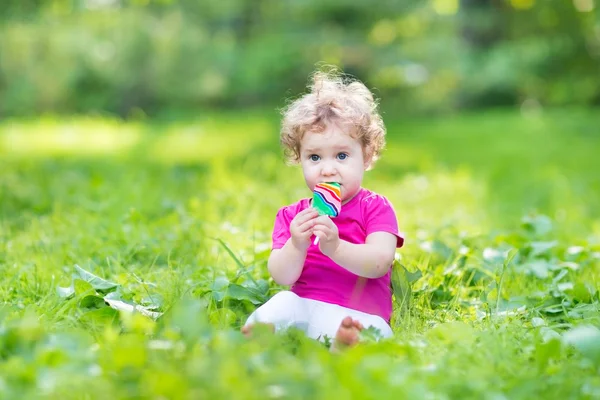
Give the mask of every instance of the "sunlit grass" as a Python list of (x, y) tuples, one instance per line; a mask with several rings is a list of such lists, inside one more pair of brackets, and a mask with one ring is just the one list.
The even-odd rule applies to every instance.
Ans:
[(183, 163), (207, 161), (214, 161), (246, 157), (250, 149), (269, 145), (277, 133), (270, 120), (260, 119), (247, 120), (243, 119), (220, 120), (210, 119), (204, 121), (194, 122), (186, 122), (169, 124), (150, 146), (149, 157), (153, 159), (174, 163)]
[(6, 155), (22, 157), (75, 156), (98, 156), (117, 155), (131, 150), (140, 140), (140, 125), (133, 123), (124, 123), (115, 119), (93, 118), (77, 118), (69, 120), (60, 120), (50, 117), (43, 117), (37, 120), (25, 121), (13, 121), (7, 122), (2, 125), (0, 137), (0, 147)]
[[(392, 323), (397, 335), (391, 342), (368, 345), (334, 358), (321, 346), (299, 336), (267, 337), (245, 342), (236, 330), (256, 304), (227, 293), (227, 284), (242, 286), (254, 280), (266, 283), (265, 297), (279, 290), (265, 271), (274, 216), (278, 208), (308, 194), (299, 168), (286, 166), (279, 150), (276, 115), (202, 115), (191, 120), (126, 122), (112, 119), (80, 118), (13, 121), (0, 124), (0, 297), (4, 304), (0, 322), (0, 394), (23, 399), (43, 387), (53, 398), (68, 398), (94, 387), (93, 399), (126, 393), (149, 397), (198, 398), (203, 396), (250, 397), (350, 397), (356, 392), (384, 398), (391, 393), (400, 398), (493, 398), (580, 397), (594, 398), (599, 388), (596, 359), (582, 356), (567, 345), (543, 339), (583, 324), (600, 325), (597, 289), (600, 282), (600, 201), (599, 180), (600, 160), (595, 155), (600, 139), (586, 130), (598, 121), (596, 114), (576, 113), (578, 123), (559, 111), (533, 121), (511, 111), (433, 120), (388, 121), (388, 148), (374, 169), (366, 174), (365, 185), (387, 196), (394, 205), (407, 245), (398, 252), (400, 262), (410, 272), (424, 275), (412, 284), (411, 304), (406, 310), (397, 304)], [(112, 310), (84, 308), (81, 302), (89, 293), (81, 292), (67, 301), (58, 295), (57, 287), (69, 287), (75, 264), (121, 286), (120, 297), (137, 304), (157, 297), (165, 317), (156, 322), (141, 316), (122, 315), (118, 327), (108, 324)], [(511, 248), (519, 250), (518, 258), (502, 276), (503, 253)], [(516, 308), (528, 295), (538, 299)], [(553, 380), (530, 386), (551, 373)], [(49, 373), (54, 386), (43, 386)], [(196, 301), (179, 303), (188, 295)]]
[(45, 158), (52, 157), (92, 157), (122, 155), (143, 151), (142, 157), (153, 160), (169, 163), (186, 163), (218, 160), (245, 156), (250, 148), (268, 145), (276, 131), (272, 120), (255, 118), (221, 119), (210, 118), (184, 122), (173, 122), (161, 127), (159, 134), (153, 134), (156, 130), (152, 123), (126, 122), (116, 119), (89, 117), (75, 117), (68, 119), (59, 119), (49, 116), (34, 120), (24, 121), (20, 120), (10, 121), (0, 125), (0, 152), (8, 156)]

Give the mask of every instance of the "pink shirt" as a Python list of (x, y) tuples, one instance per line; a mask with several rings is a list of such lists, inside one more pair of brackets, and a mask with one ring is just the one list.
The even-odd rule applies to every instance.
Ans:
[[(292, 286), (291, 291), (302, 297), (339, 305), (345, 307), (380, 316), (389, 323), (392, 311), (392, 296), (390, 282), (391, 266), (386, 275), (376, 279), (360, 277), (345, 269), (320, 252), (318, 245), (314, 245), (311, 240), (301, 277)], [(402, 247), (404, 240), (398, 230), (396, 215), (390, 202), (383, 196), (362, 188), (356, 196), (343, 206), (338, 217), (332, 219), (338, 228), (340, 238), (351, 243), (364, 244), (367, 236), (371, 233), (381, 231), (391, 233), (397, 237), (397, 248)], [(276, 216), (272, 238), (273, 242), (272, 249), (281, 249), (290, 237), (289, 226), (294, 217), (300, 212), (310, 206), (311, 199), (306, 198), (280, 209)]]

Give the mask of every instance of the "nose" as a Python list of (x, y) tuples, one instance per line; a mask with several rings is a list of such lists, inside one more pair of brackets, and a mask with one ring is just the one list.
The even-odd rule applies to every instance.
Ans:
[(322, 164), (321, 174), (324, 176), (332, 176), (337, 174), (337, 170), (333, 164), (333, 163), (330, 162), (326, 162)]

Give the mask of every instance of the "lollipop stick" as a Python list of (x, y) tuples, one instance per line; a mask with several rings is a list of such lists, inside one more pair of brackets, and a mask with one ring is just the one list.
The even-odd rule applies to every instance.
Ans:
[(317, 245), (319, 241), (319, 237), (317, 235), (313, 243), (315, 245)]

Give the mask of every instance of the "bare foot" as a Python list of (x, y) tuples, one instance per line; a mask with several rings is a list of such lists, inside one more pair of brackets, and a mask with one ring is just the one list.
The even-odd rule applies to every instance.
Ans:
[(364, 329), (363, 325), (357, 320), (354, 320), (349, 316), (343, 319), (337, 332), (333, 343), (331, 347), (332, 352), (337, 352), (346, 348), (355, 346), (358, 343), (360, 331)]
[(273, 332), (275, 332), (275, 328), (274, 324), (270, 323), (255, 323), (257, 324), (252, 324), (246, 325), (241, 328), (241, 333), (248, 338), (252, 337), (253, 330), (257, 327), (262, 328), (260, 327), (265, 327), (265, 329), (267, 329)]

